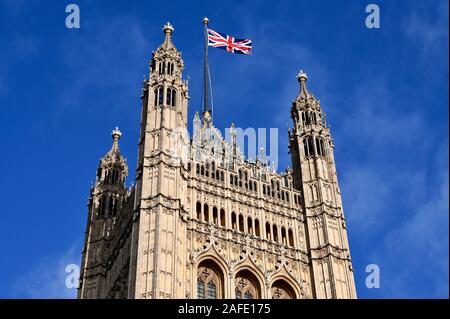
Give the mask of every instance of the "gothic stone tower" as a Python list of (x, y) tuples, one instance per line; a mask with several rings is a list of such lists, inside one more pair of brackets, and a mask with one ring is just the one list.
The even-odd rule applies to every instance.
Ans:
[(186, 222), (183, 218), (186, 213), (187, 199), (185, 195), (187, 190), (186, 168), (175, 160), (173, 150), (183, 142), (187, 144), (184, 132), (187, 128), (187, 112), (188, 96), (187, 81), (182, 80), (183, 62), (171, 39), (172, 26), (168, 24), (164, 27), (165, 39), (162, 45), (154, 52), (150, 65), (149, 79), (144, 85), (142, 100), (142, 115), (136, 181), (135, 209), (137, 214), (137, 219), (133, 227), (133, 241), (137, 245), (133, 248), (132, 257), (136, 267), (132, 280), (135, 285), (128, 295), (134, 298), (171, 298), (183, 296), (183, 284), (186, 280), (184, 271), (186, 262)]
[(125, 209), (127, 202), (130, 202), (131, 195), (125, 187), (125, 179), (128, 174), (128, 167), (126, 161), (120, 151), (118, 142), (121, 136), (121, 132), (117, 128), (112, 132), (113, 144), (110, 150), (100, 161), (97, 173), (95, 185), (91, 187), (88, 205), (88, 220), (85, 235), (85, 242), (82, 257), (80, 279), (83, 283), (83, 289), (79, 289), (78, 294), (78, 298), (101, 298), (107, 293), (104, 291), (105, 283), (105, 275), (108, 271), (110, 243), (116, 229), (115, 226), (117, 218)]
[(319, 103), (307, 89), (305, 73), (299, 73), (300, 92), (292, 107), (293, 131), (289, 130), (290, 150), (293, 168), (278, 174), (264, 158), (246, 159), (236, 143), (237, 130), (232, 123), (230, 130), (231, 140), (226, 140), (214, 125), (212, 114), (205, 112), (194, 116), (192, 138), (187, 132), (188, 96), (188, 82), (182, 79), (183, 61), (172, 41), (173, 27), (168, 23), (163, 28), (165, 36), (163, 43), (152, 55), (148, 80), (144, 80), (142, 91), (142, 110), (135, 186), (125, 189), (124, 182), (127, 170), (125, 161), (118, 150), (119, 130), (113, 132), (113, 148), (101, 162), (96, 184), (92, 189), (88, 207), (89, 213), (78, 298), (290, 298), (294, 299), (315, 298), (356, 298), (356, 294), (339, 189), (336, 174), (331, 136)]
[(343, 213), (341, 195), (338, 183), (333, 151), (334, 147), (329, 128), (326, 124), (325, 117), (319, 102), (307, 89), (307, 75), (301, 71), (297, 76), (300, 83), (300, 93), (292, 105), (291, 114), (294, 124), (293, 132), (289, 136), (295, 187), (301, 190), (304, 213), (306, 220), (306, 235), (311, 267), (311, 275), (316, 298), (355, 298), (356, 294), (354, 284), (353, 273), (347, 238), (345, 219)]

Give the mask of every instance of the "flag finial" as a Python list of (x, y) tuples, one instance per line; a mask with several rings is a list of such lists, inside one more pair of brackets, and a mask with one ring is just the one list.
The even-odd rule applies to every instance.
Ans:
[(203, 18), (203, 22), (206, 26), (207, 25), (209, 21), (210, 20), (206, 17)]

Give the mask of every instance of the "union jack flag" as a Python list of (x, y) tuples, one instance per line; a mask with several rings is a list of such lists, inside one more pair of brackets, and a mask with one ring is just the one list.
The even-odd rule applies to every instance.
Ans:
[(208, 46), (219, 48), (228, 51), (226, 52), (241, 54), (251, 55), (252, 41), (248, 39), (238, 39), (231, 36), (220, 33), (208, 28)]

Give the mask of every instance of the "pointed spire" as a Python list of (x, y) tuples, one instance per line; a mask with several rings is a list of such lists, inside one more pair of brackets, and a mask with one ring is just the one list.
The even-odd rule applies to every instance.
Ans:
[(198, 112), (196, 112), (194, 116), (193, 123), (193, 125), (194, 135), (198, 134), (201, 128), (201, 122), (200, 117)]
[(118, 142), (122, 134), (120, 130), (119, 130), (117, 126), (112, 132), (111, 134), (113, 139), (113, 143), (111, 151), (112, 150), (114, 152), (118, 152), (119, 150), (119, 142)]
[(233, 152), (233, 157), (236, 158), (237, 154), (237, 135), (235, 125), (232, 121), (230, 128), (229, 133), (231, 137), (231, 144)]
[(235, 136), (236, 134), (236, 130), (234, 122), (232, 122), (230, 128), (229, 133), (230, 131), (230, 135)]
[(198, 111), (197, 110), (194, 116), (194, 121), (199, 122), (200, 122), (200, 119)]
[(152, 75), (169, 76), (179, 79), (182, 77), (182, 73), (184, 68), (184, 63), (181, 57), (181, 52), (177, 50), (176, 46), (174, 44), (171, 36), (174, 30), (173, 25), (168, 21), (162, 28), (164, 35), (165, 35), (164, 40), (160, 46), (152, 53), (152, 58), (150, 64), (150, 69), (149, 82)]
[(170, 42), (171, 44), (171, 34), (173, 33), (174, 29), (174, 27), (169, 23), (171, 22), (167, 22), (163, 27), (163, 30), (165, 35), (165, 39), (164, 44), (166, 44), (166, 47)]
[[(121, 138), (122, 134), (117, 126), (111, 133), (113, 141), (111, 148), (100, 160), (99, 169), (104, 172), (106, 171), (110, 172), (107, 174), (112, 174), (112, 169), (117, 169), (121, 171), (122, 177), (126, 177), (128, 174), (128, 168), (126, 160), (122, 155), (119, 146), (119, 139)], [(108, 176), (100, 173), (97, 178), (97, 182), (104, 182)]]
[(308, 92), (306, 82), (308, 78), (307, 74), (301, 70), (300, 71), (297, 75), (297, 78), (300, 84), (300, 97), (304, 97), (306, 98), (308, 96)]
[(158, 49), (162, 48), (164, 49), (175, 48), (175, 47), (172, 41), (171, 34), (173, 33), (174, 29), (173, 25), (169, 22), (167, 22), (163, 27), (162, 29), (165, 35), (165, 37), (164, 41), (160, 47)]

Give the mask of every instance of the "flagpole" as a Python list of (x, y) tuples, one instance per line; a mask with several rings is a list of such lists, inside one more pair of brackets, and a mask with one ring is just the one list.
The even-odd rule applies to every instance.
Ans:
[(209, 21), (209, 20), (206, 16), (203, 20), (204, 26), (204, 84), (203, 95), (204, 93), (203, 100), (203, 116), (207, 111), (209, 112), (211, 117), (212, 117), (212, 105), (210, 105), (210, 99), (209, 101), (210, 95), (210, 78), (208, 60), (208, 36), (207, 25)]

